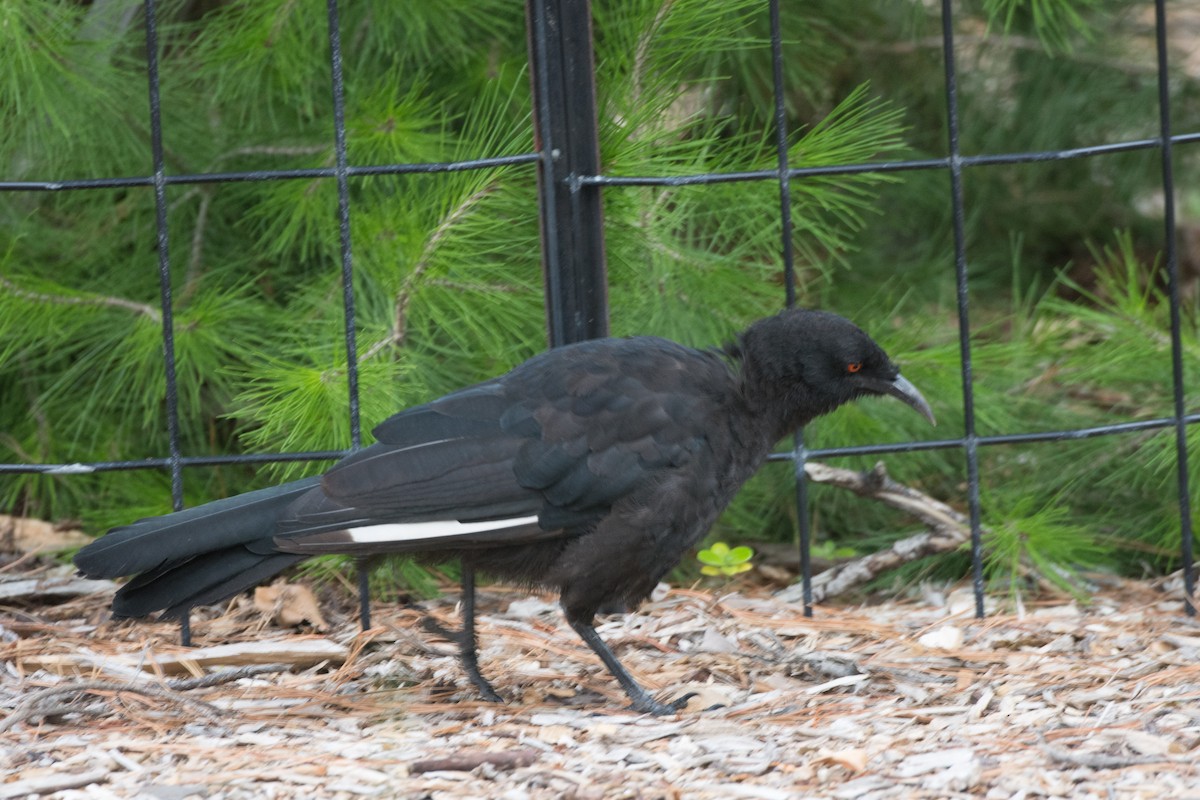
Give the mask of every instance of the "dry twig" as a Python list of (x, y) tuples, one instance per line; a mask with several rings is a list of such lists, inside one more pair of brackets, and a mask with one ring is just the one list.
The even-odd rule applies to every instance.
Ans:
[(175, 691), (184, 691), (217, 686), (245, 678), (271, 673), (285, 672), (291, 668), (292, 664), (277, 663), (275, 664), (251, 665), (238, 668), (224, 670), (199, 677), (184, 679), (175, 679), (166, 681), (167, 687)]
[[(951, 507), (917, 490), (892, 480), (881, 461), (868, 473), (833, 467), (817, 462), (807, 462), (805, 469), (809, 480), (845, 488), (861, 496), (877, 500), (914, 516), (928, 527), (928, 531), (896, 541), (887, 549), (837, 565), (815, 576), (812, 582), (812, 603), (820, 603), (873, 579), (885, 572), (908, 562), (956, 549), (970, 539), (970, 527), (966, 518)], [(788, 602), (797, 602), (803, 599), (801, 585), (797, 584), (780, 592), (777, 597)]]

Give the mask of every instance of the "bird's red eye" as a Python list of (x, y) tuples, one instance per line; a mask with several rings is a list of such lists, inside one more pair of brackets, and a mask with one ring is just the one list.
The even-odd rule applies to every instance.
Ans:
[(846, 368), (849, 373), (856, 373), (861, 370), (863, 365), (862, 362), (852, 362), (848, 364)]

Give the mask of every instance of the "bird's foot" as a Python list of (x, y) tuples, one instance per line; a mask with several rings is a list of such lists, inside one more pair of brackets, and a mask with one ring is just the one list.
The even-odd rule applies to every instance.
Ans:
[(483, 675), (479, 668), (476, 650), (472, 647), (464, 647), (460, 652), (460, 660), (463, 668), (471, 682), (477, 689), (484, 700), (489, 702), (502, 704), (506, 701), (495, 690), (491, 683)]
[(502, 704), (506, 702), (503, 697), (498, 694), (488, 680), (476, 671), (473, 675), (468, 669), (470, 680), (479, 692), (483, 700), (493, 703)]
[(434, 634), (456, 643), (460, 643), (462, 639), (462, 633), (457, 631), (453, 631), (447, 628), (430, 616), (424, 616), (421, 620), (422, 627), (427, 631)]
[(492, 685), (482, 674), (479, 668), (472, 632), (466, 631), (452, 631), (439, 623), (431, 617), (427, 616), (422, 619), (422, 627), (431, 632), (459, 645), (459, 655), (463, 670), (484, 701), (501, 704), (506, 702), (504, 698), (498, 694)]
[(646, 713), (656, 716), (662, 716), (677, 713), (686, 707), (688, 700), (697, 694), (694, 692), (689, 692), (665, 704), (655, 700), (648, 694), (632, 697), (632, 702), (628, 709), (641, 713)]

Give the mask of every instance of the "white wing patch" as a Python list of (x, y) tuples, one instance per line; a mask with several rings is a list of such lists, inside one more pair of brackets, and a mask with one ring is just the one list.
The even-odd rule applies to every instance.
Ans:
[(392, 523), (346, 529), (351, 541), (357, 543), (407, 542), (461, 535), (466, 535), (537, 523), (539, 517), (535, 516), (466, 523), (453, 520), (412, 523)]

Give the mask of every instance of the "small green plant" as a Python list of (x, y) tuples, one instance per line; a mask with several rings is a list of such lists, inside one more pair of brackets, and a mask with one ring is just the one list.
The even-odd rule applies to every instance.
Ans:
[(817, 544), (813, 545), (811, 549), (811, 554), (815, 557), (832, 561), (839, 559), (854, 558), (861, 554), (856, 548), (845, 546), (831, 540), (827, 540)]
[(698, 560), (703, 564), (701, 572), (706, 575), (721, 575), (730, 576), (750, 570), (753, 566), (750, 561), (754, 554), (752, 548), (745, 546), (731, 548), (723, 542), (715, 542), (710, 548), (702, 549), (697, 555)]

